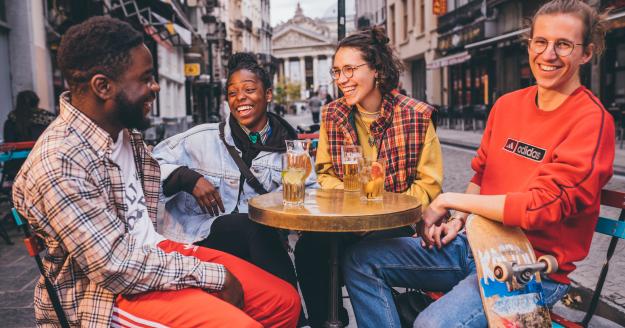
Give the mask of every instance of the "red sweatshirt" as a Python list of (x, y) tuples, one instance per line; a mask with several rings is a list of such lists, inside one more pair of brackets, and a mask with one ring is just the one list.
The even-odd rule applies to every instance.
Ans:
[(535, 103), (537, 87), (533, 86), (502, 96), (495, 104), (489, 117), (477, 155), (472, 161), (472, 167), (475, 172), (472, 182), (480, 186), (480, 193), (486, 195), (506, 195), (503, 221), (505, 225), (518, 226), (524, 230), (537, 255), (550, 254), (556, 257), (559, 263), (559, 271), (549, 277), (561, 283), (571, 283), (567, 275), (577, 267), (573, 262), (582, 260), (588, 253), (598, 216), (600, 204), (600, 191), (612, 176), (615, 147), (615, 131), (613, 119), (593, 94), (584, 87), (578, 88), (554, 111), (540, 111)]

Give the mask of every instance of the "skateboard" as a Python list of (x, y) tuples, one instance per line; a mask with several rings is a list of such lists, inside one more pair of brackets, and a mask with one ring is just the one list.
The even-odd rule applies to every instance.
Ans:
[(475, 261), (482, 301), (489, 327), (551, 327), (551, 321), (549, 311), (544, 302), (540, 273), (551, 273), (557, 271), (558, 265), (556, 259), (550, 255), (542, 256), (537, 260), (531, 245), (520, 228), (504, 226), (503, 224), (476, 215), (472, 215), (467, 219), (466, 228), (467, 235)]

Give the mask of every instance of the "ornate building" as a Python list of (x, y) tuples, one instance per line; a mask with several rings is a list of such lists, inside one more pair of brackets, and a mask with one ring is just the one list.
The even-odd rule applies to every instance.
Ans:
[[(279, 61), (277, 79), (293, 82), (299, 82), (301, 86), (301, 94), (302, 100), (308, 96), (308, 92), (314, 90), (323, 93), (328, 92), (332, 95), (336, 94), (332, 87), (332, 82), (329, 72), (331, 65), (331, 60), (337, 41), (337, 19), (330, 16), (335, 10), (329, 8), (326, 12), (329, 16), (315, 19), (305, 16), (301, 7), (298, 2), (294, 17), (275, 27), (272, 42), (273, 54)], [(346, 29), (348, 34), (355, 30), (353, 16), (347, 9)]]

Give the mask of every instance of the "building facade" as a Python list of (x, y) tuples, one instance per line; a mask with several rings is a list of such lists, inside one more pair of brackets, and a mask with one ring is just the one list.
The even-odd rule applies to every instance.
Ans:
[(426, 70), (426, 63), (431, 63), (436, 56), (437, 38), (436, 28), (437, 20), (432, 10), (433, 2), (424, 0), (387, 0), (387, 31), (392, 44), (397, 50), (399, 56), (405, 66), (405, 70), (400, 79), (400, 89), (405, 90), (407, 94), (417, 99), (431, 103), (440, 104), (441, 100), (440, 88), (441, 82), (441, 72), (437, 70)]
[[(321, 94), (328, 93), (333, 96), (337, 95), (330, 75), (331, 61), (337, 42), (337, 21), (336, 10), (334, 6), (328, 9), (323, 17), (314, 19), (304, 15), (302, 8), (298, 3), (294, 16), (286, 22), (282, 23), (275, 27), (272, 42), (273, 54), (277, 59), (278, 66), (276, 80), (300, 83), (300, 93), (301, 99), (306, 99), (312, 91), (317, 91)], [(347, 35), (355, 30), (353, 15), (347, 9), (346, 26)]]

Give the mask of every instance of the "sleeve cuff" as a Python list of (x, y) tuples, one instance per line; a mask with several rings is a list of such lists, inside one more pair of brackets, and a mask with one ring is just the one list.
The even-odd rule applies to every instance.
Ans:
[(503, 223), (506, 224), (504, 225), (522, 227), (522, 223), (527, 207), (528, 197), (528, 193), (517, 192), (507, 193), (504, 208)]

